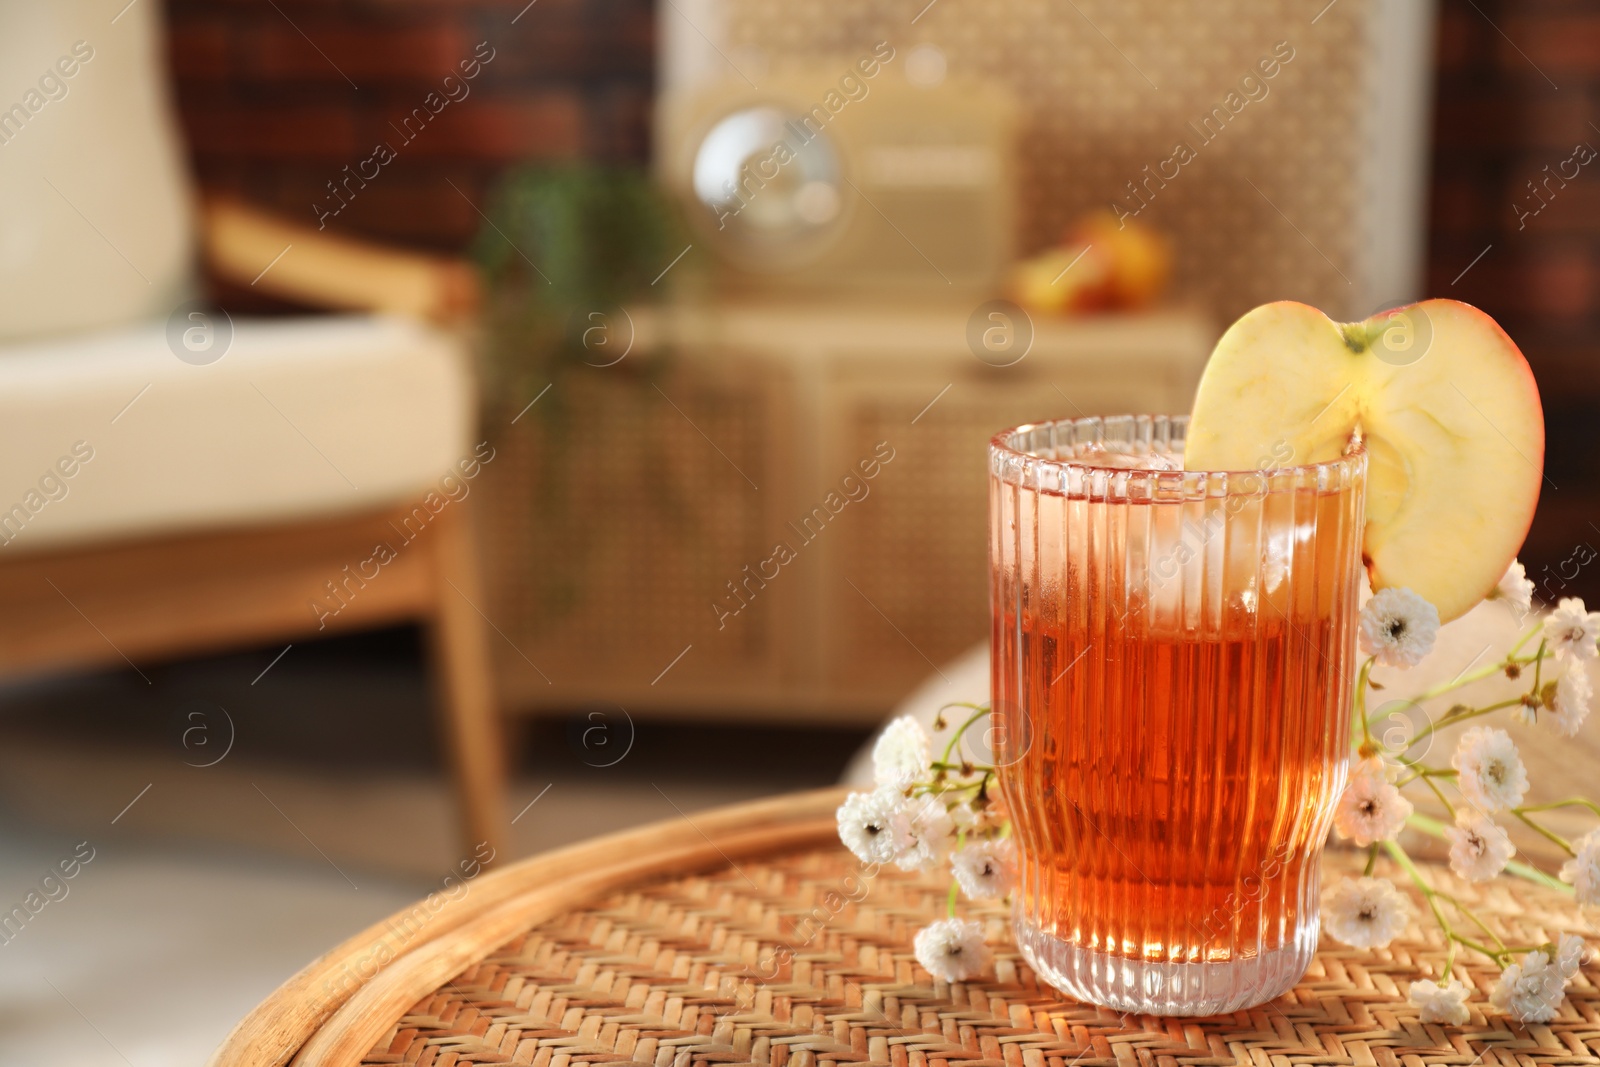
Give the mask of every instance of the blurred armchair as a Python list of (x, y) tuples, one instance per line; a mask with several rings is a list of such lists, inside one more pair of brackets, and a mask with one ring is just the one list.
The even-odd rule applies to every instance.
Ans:
[[(465, 498), (493, 449), (475, 445), (475, 391), (464, 342), (464, 320), (475, 302), (475, 277), (465, 263), (378, 248), (284, 221), (229, 200), (198, 202), (182, 159), (166, 87), (157, 4), (64, 0), (0, 10), (0, 67), (35, 79), (17, 101), (0, 100), (0, 594), (0, 673), (10, 675), (151, 662), (224, 648), (260, 645), (410, 620), (429, 632), (447, 745), (469, 843), (501, 839), (504, 774)], [(343, 314), (230, 321), (196, 300), (199, 252), (216, 278)]]

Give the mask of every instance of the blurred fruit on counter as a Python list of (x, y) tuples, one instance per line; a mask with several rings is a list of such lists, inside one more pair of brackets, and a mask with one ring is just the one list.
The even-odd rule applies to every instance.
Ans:
[(1155, 303), (1164, 292), (1171, 270), (1172, 252), (1169, 240), (1162, 234), (1132, 218), (1119, 219), (1108, 210), (1082, 216), (1066, 229), (1062, 242), (1014, 265), (1007, 286), (1011, 299), (1030, 312), (1042, 314), (1070, 314), (1083, 312), (1139, 309)]

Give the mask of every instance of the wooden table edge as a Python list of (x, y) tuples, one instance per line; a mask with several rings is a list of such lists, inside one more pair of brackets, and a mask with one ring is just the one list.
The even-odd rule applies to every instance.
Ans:
[(296, 1067), (355, 1065), (412, 1004), (522, 930), (604, 893), (663, 874), (697, 872), (745, 858), (805, 847), (835, 836), (835, 810), (847, 791), (832, 787), (697, 812), (542, 853), (462, 883), (468, 890), (453, 899), (435, 893), (356, 934), (300, 970), (240, 1021), (208, 1060), (208, 1067), (281, 1067), (292, 1059)]

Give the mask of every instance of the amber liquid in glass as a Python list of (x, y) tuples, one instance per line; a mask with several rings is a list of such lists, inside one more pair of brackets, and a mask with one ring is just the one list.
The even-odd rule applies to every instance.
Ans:
[(1153, 964), (1209, 964), (1263, 958), (1315, 936), (1317, 861), (1345, 771), (1354, 555), (1360, 515), (1359, 483), (1330, 492), (1301, 488), (1273, 497), (1176, 503), (1083, 500), (1044, 491), (1020, 491), (997, 482), (998, 536), (1017, 538), (997, 553), (992, 681), (1002, 785), (1023, 856), (1017, 914), (1033, 931), (1082, 951)]
[[(1051, 932), (1084, 947), (1155, 962), (1228, 961), (1240, 941), (1276, 949), (1292, 938), (1301, 906), (1300, 867), (1311, 843), (1327, 832), (1329, 777), (1347, 740), (1334, 723), (1285, 711), (1304, 699), (1304, 689), (1329, 686), (1317, 649), (1326, 621), (1296, 635), (1285, 621), (1265, 621), (1258, 633), (1216, 639), (1146, 636), (1116, 631), (1097, 635), (1032, 619), (1019, 627), (1023, 658), (1032, 664), (1025, 691), (996, 690), (1000, 703), (1023, 707), (1044, 735), (1008, 772), (1009, 790), (1032, 797), (1025, 834), (1049, 884), (1024, 887), (1033, 914), (1050, 917)], [(1047, 681), (1076, 660), (1053, 688)], [(1097, 645), (1101, 660), (1085, 671)]]

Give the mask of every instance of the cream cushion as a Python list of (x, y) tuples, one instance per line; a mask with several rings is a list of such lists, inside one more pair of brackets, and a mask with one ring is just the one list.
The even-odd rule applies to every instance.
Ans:
[(472, 386), (460, 346), (452, 336), (409, 320), (366, 316), (330, 316), (311, 319), (239, 320), (224, 356), (202, 366), (175, 357), (163, 322), (0, 348), (0, 552), (20, 553), (107, 538), (281, 521), (364, 510), (426, 491), (470, 453)]
[[(898, 704), (886, 722), (904, 716), (914, 717), (930, 734), (941, 709), (953, 703), (987, 703), (990, 698), (990, 644), (985, 640), (936, 671)], [(841, 779), (841, 783), (859, 788), (872, 789), (874, 780), (872, 753), (877, 734), (853, 756)]]
[(0, 341), (166, 317), (192, 286), (194, 239), (191, 194), (168, 101), (161, 41), (161, 7), (155, 0), (51, 0), (0, 5), (0, 162)]

